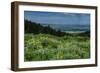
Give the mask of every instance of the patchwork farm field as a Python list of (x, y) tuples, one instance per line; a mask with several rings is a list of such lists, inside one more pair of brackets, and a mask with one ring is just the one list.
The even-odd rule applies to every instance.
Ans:
[(82, 36), (76, 35), (76, 32), (74, 35), (68, 36), (70, 35), (60, 36), (61, 37), (49, 34), (42, 34), (44, 33), (40, 34), (42, 33), (38, 34), (33, 34), (27, 33), (29, 34), (25, 34), (24, 37), (25, 38), (24, 41), (24, 60), (27, 61), (40, 61), (44, 60), (42, 61), (47, 60), (65, 60), (69, 59), (67, 60), (72, 59), (85, 59), (90, 57), (90, 38), (87, 36)]

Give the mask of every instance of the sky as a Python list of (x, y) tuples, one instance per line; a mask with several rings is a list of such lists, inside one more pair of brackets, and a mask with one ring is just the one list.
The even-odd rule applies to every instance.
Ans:
[(68, 25), (69, 24), (74, 25), (78, 24), (79, 25), (87, 25), (88, 24), (89, 26), (90, 22), (90, 14), (80, 13), (74, 13), (60, 12), (49, 12), (35, 11), (24, 11), (24, 18), (33, 22), (35, 22), (45, 24), (64, 24)]

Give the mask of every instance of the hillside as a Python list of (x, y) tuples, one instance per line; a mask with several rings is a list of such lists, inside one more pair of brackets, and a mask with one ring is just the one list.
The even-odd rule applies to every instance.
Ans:
[[(75, 26), (72, 27), (72, 26), (66, 27), (66, 26), (65, 27), (63, 25), (62, 26), (60, 25), (58, 30), (58, 26), (55, 24), (56, 26), (54, 26), (54, 28), (53, 28), (52, 24), (51, 25), (49, 24), (50, 25), (40, 24), (41, 23), (31, 22), (32, 21), (24, 20), (24, 23), (25, 23), (25, 33), (33, 33), (33, 34), (39, 34), (39, 33), (43, 33), (43, 34), (51, 34), (51, 35), (60, 36), (61, 37), (61, 36), (65, 36), (66, 34), (67, 36), (73, 36), (75, 33), (72, 34), (72, 33), (66, 33), (66, 32), (64, 32), (65, 31), (65, 29), (67, 30), (70, 30), (70, 31), (82, 31), (83, 29), (86, 30), (85, 32), (81, 32), (82, 33), (76, 34), (80, 36), (90, 36), (90, 31), (89, 30), (86, 30), (86, 25), (85, 28), (82, 28), (82, 26), (78, 26), (78, 28), (74, 28)], [(62, 28), (60, 29), (60, 27), (64, 27), (63, 29), (64, 31), (61, 30)], [(57, 29), (54, 29), (56, 27)], [(80, 29), (79, 27), (81, 27)], [(77, 27), (77, 26), (76, 26)], [(66, 28), (65, 28), (66, 27)]]

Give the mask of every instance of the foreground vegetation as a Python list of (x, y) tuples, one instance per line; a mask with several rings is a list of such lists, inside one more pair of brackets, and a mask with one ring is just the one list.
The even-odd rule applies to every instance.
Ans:
[[(33, 61), (50, 60), (55, 60), (72, 59), (85, 59), (90, 57), (90, 32), (88, 31), (81, 33), (70, 33), (62, 32), (64, 31), (57, 29), (59, 30), (54, 29), (48, 25), (49, 26), (43, 26), (43, 24), (38, 23), (29, 21), (27, 20), (23, 21), (25, 22), (25, 26), (24, 28), (25, 32), (24, 39), (24, 60), (27, 61)], [(71, 30), (74, 31), (76, 30)]]
[(68, 35), (68, 36), (66, 35), (61, 37), (49, 34), (31, 34), (27, 33), (29, 34), (25, 34), (24, 40), (25, 54), (24, 53), (25, 57), (24, 57), (25, 59), (23, 60), (28, 61), (34, 61), (49, 60), (55, 60), (70, 59), (82, 59), (89, 58), (90, 56), (90, 43), (89, 39), (90, 40), (88, 36), (81, 36), (73, 34), (74, 35)]

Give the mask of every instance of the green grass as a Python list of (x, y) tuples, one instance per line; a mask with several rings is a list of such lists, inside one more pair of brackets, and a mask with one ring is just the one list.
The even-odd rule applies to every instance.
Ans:
[(74, 36), (67, 36), (59, 37), (48, 34), (39, 34), (35, 35), (31, 34), (25, 34), (24, 39), (25, 37), (24, 42), (24, 60), (27, 61), (35, 61), (50, 60), (62, 60), (67, 59), (65, 60), (70, 59), (85, 59), (90, 57), (90, 41), (89, 37), (84, 36), (86, 37), (84, 37), (76, 35)]

